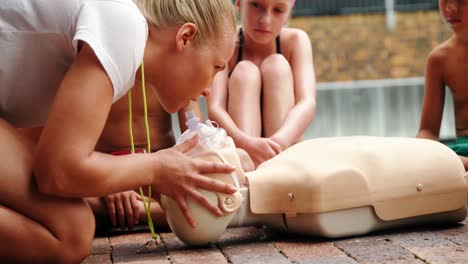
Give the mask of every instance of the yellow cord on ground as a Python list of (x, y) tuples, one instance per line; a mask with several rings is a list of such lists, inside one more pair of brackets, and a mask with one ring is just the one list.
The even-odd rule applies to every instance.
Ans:
[[(151, 153), (151, 146), (149, 126), (147, 109), (147, 105), (145, 85), (144, 64), (142, 61), (141, 68), (141, 77), (143, 100), (145, 125), (147, 142), (147, 153)], [(148, 186), (148, 200), (144, 195), (142, 187), (139, 188), (140, 194), (143, 200), (143, 205), (147, 215), (148, 221), (148, 226), (152, 234), (152, 238), (156, 240), (158, 237), (154, 230), (154, 226), (151, 215), (150, 211), (151, 199), (151, 186)], [(127, 93), (128, 97), (129, 117), (129, 130), (131, 149), (132, 154), (136, 153), (135, 152), (133, 133), (133, 118), (131, 89)]]

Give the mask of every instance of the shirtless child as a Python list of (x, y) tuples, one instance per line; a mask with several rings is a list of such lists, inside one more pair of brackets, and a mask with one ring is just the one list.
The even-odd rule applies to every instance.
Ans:
[[(112, 226), (118, 226), (122, 228), (130, 228), (137, 224), (141, 221), (146, 222), (147, 218), (141, 197), (138, 190), (125, 192), (109, 195), (105, 197), (98, 197), (85, 199), (90, 205), (95, 215), (98, 227), (104, 227), (108, 226), (109, 221)], [(130, 154), (131, 150), (129, 128), (129, 119), (128, 98), (125, 96), (115, 103), (112, 107), (105, 126), (96, 147), (97, 151), (108, 153), (115, 155), (123, 155)], [(146, 84), (146, 92), (148, 117), (151, 145), (151, 152), (153, 152), (174, 146), (176, 142), (172, 126), (171, 115), (164, 110), (157, 99), (150, 85)], [(137, 81), (132, 89), (133, 131), (134, 144), (136, 153), (141, 153), (147, 151), (147, 143), (141, 82)], [(163, 211), (156, 201), (152, 199), (151, 206), (151, 214), (156, 227), (166, 227), (167, 223)], [(182, 132), (186, 129), (184, 112), (188, 108), (193, 109), (200, 119), (203, 120), (202, 114), (198, 102), (192, 101), (189, 106), (178, 112), (179, 124)]]
[(467, 171), (468, 169), (468, 91), (467, 85), (468, 81), (468, 5), (466, 1), (456, 0), (439, 0), (439, 7), (442, 18), (448, 23), (453, 31), (453, 35), (446, 41), (437, 47), (430, 53), (427, 61), (425, 81), (425, 90), (420, 127), (417, 137), (438, 140), (443, 112), (445, 96), (445, 86), (448, 86), (453, 98), (455, 113), (457, 141), (450, 146), (459, 156), (463, 163)]

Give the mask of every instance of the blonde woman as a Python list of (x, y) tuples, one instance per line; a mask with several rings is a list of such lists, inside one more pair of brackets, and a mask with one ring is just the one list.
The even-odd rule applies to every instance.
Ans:
[[(185, 198), (190, 197), (215, 214), (220, 215), (220, 211), (198, 192), (196, 188), (227, 193), (236, 192), (234, 187), (205, 177), (200, 174), (233, 171), (231, 165), (193, 160), (184, 154), (197, 143), (198, 137), (175, 147), (149, 154), (115, 156), (94, 151), (112, 104), (127, 93), (134, 83), (145, 75), (161, 105), (168, 112), (176, 112), (200, 95), (209, 93), (206, 89), (216, 72), (222, 70), (232, 54), (235, 40), (235, 20), (230, 0), (137, 0), (109, 0), (105, 1), (83, 0), (54, 1), (46, 0), (0, 1), (0, 123), (0, 153), (2, 160), (0, 167), (0, 262), (80, 263), (90, 251), (94, 230), (94, 220), (91, 210), (81, 198), (115, 193), (150, 185), (155, 192), (175, 198), (189, 224), (196, 225), (187, 208)], [(31, 143), (16, 128), (45, 126), (37, 145)]]

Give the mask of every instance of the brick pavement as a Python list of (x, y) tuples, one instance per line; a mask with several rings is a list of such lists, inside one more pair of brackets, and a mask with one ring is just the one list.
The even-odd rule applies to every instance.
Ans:
[(190, 247), (184, 244), (168, 231), (160, 233), (162, 245), (154, 252), (136, 254), (137, 249), (150, 238), (150, 233), (142, 232), (126, 234), (117, 234), (110, 237), (95, 238), (92, 253), (84, 263), (88, 264), (103, 263), (153, 263), (157, 264), (184, 263), (206, 264), (217, 263), (267, 263), (272, 264), (293, 263), (304, 264), (315, 263), (319, 264), (340, 263), (346, 264), (359, 263), (367, 264), (404, 263), (468, 263), (468, 217), (464, 222), (455, 225), (422, 227), (389, 231), (371, 234), (366, 236), (334, 240), (329, 240), (286, 234), (282, 234), (263, 228), (249, 227), (228, 229), (215, 245), (198, 248)]

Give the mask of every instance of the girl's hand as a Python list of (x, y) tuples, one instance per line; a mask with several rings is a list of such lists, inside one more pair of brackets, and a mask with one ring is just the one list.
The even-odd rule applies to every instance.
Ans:
[(243, 144), (242, 148), (248, 152), (254, 163), (256, 168), (262, 163), (272, 158), (278, 154), (282, 151), (281, 146), (270, 138), (251, 137)]
[(221, 216), (222, 212), (218, 207), (209, 202), (207, 198), (200, 193), (197, 188), (203, 189), (214, 192), (219, 192), (228, 194), (232, 194), (236, 192), (236, 188), (232, 185), (202, 175), (214, 173), (230, 173), (235, 170), (233, 166), (219, 162), (211, 162), (189, 158), (185, 153), (196, 146), (199, 140), (199, 136), (197, 135), (192, 138), (180, 144), (168, 149), (161, 150), (153, 154), (160, 165), (155, 176), (153, 187), (156, 192), (166, 195), (177, 202), (188, 223), (195, 228), (195, 222), (189, 211), (186, 198), (190, 197), (215, 215)]
[(139, 220), (139, 206), (138, 199), (139, 195), (134, 191), (127, 191), (103, 197), (108, 209), (108, 213), (112, 225), (115, 226), (119, 225), (122, 229), (126, 227), (130, 228), (138, 224)]

